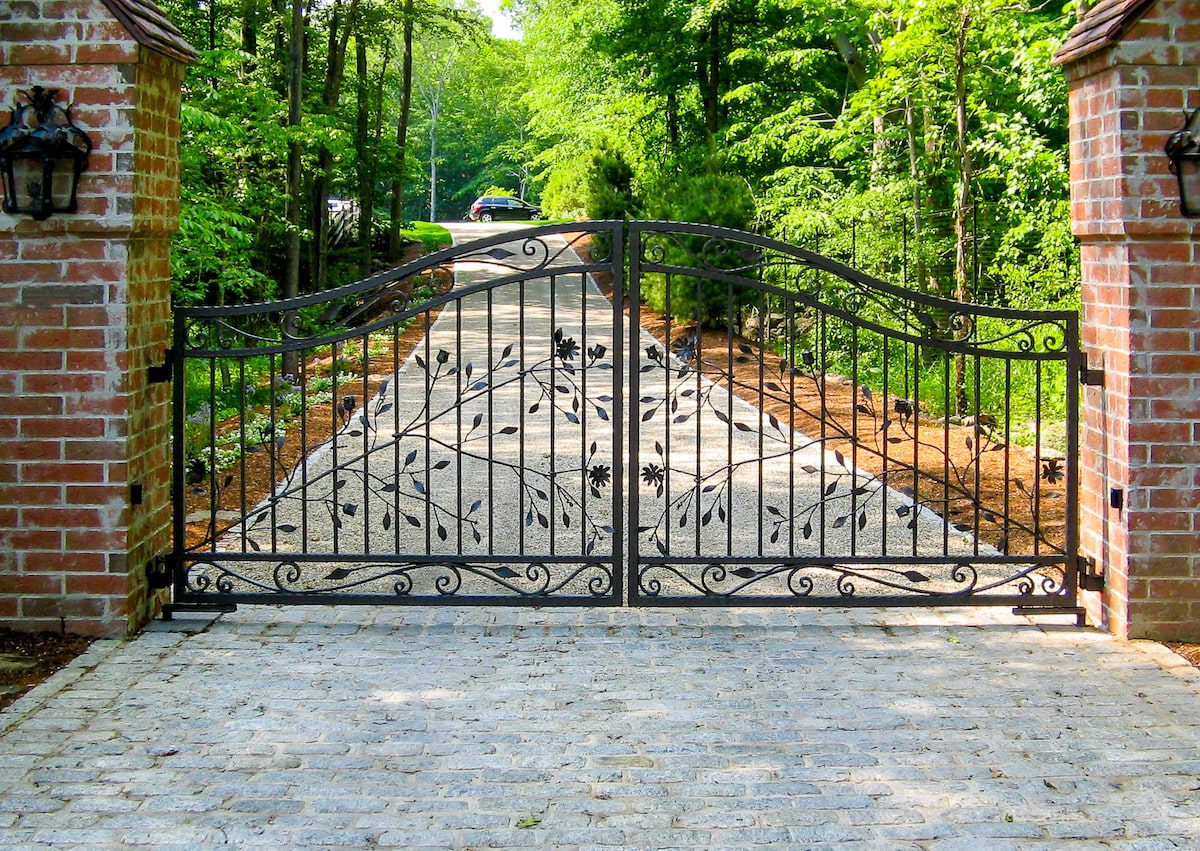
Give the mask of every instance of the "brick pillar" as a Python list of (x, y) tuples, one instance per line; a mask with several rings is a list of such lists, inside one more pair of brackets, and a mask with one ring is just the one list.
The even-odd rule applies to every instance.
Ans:
[(1183, 110), (1200, 108), (1200, 2), (1180, 0), (1120, 4), (1105, 0), (1084, 17), (1059, 55), (1069, 82), (1073, 230), (1082, 243), (1082, 334), (1089, 366), (1104, 369), (1103, 387), (1087, 387), (1083, 395), (1081, 514), (1082, 548), (1106, 574), (1105, 592), (1085, 595), (1090, 617), (1121, 637), (1200, 640), (1200, 240), (1200, 221), (1181, 217), (1178, 190), (1162, 149), (1169, 134), (1183, 125)]
[[(152, 616), (156, 602), (147, 590), (146, 566), (169, 543), (169, 386), (147, 384), (147, 366), (161, 362), (168, 342), (170, 311), (170, 240), (177, 227), (180, 87), (187, 57), (147, 47), (137, 19), (121, 19), (101, 0), (19, 0), (0, 11), (0, 105), (7, 109), (16, 102), (17, 92), (35, 84), (63, 90), (59, 103), (74, 102), (74, 119), (96, 146), (79, 186), (79, 213), (57, 214), (44, 222), (0, 213), (0, 625), (114, 636), (133, 631)], [(134, 485), (141, 485), (142, 504), (133, 505)]]

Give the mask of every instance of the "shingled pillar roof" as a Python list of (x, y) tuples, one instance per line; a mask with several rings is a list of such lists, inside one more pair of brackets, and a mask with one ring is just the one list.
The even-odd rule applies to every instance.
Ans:
[(1113, 44), (1151, 8), (1157, 0), (1101, 0), (1084, 13), (1054, 57), (1054, 64), (1067, 64), (1081, 59)]
[(170, 22), (153, 0), (102, 0), (105, 6), (120, 22), (139, 44), (182, 62), (191, 63), (198, 58), (197, 52), (188, 44), (180, 30)]

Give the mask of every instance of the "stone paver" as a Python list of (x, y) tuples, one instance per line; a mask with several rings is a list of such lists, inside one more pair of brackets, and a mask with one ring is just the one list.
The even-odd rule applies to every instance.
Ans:
[(78, 661), (0, 714), (0, 846), (9, 847), (145, 845), (194, 849), (227, 843), (279, 847), (648, 847), (831, 846), (858, 840), (872, 847), (1019, 848), (1061, 846), (1151, 848), (1194, 845), (1200, 835), (1200, 726), (1196, 672), (1158, 645), (1123, 645), (1096, 631), (1032, 624), (1000, 612), (556, 609), (280, 609), (249, 607), (215, 621), (159, 623), (131, 643), (100, 642)]

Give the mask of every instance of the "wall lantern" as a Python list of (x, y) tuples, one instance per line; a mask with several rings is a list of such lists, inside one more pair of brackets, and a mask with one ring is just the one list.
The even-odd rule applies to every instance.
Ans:
[(1186, 117), (1185, 126), (1171, 135), (1166, 144), (1165, 150), (1170, 160), (1170, 169), (1178, 178), (1182, 212), (1185, 217), (1200, 217), (1200, 108)]
[(54, 213), (76, 212), (78, 178), (87, 166), (92, 144), (87, 135), (71, 121), (70, 106), (62, 107), (54, 103), (58, 90), (34, 86), (30, 92), (20, 92), (29, 103), (12, 107), (9, 125), (0, 130), (0, 168), (4, 185), (3, 208), (6, 213), (27, 213), (37, 220), (44, 220)]

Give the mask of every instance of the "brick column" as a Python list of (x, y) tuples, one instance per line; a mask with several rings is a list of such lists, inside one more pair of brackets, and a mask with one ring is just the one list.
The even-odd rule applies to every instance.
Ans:
[(1183, 110), (1200, 108), (1200, 4), (1195, 0), (1103, 1), (1086, 14), (1059, 55), (1069, 80), (1073, 232), (1081, 239), (1083, 334), (1088, 365), (1105, 370), (1103, 387), (1088, 387), (1083, 394), (1081, 513), (1083, 550), (1106, 574), (1105, 592), (1085, 595), (1090, 617), (1121, 637), (1200, 640), (1200, 240), (1200, 222), (1181, 217), (1177, 187), (1162, 149), (1169, 134), (1183, 125)]
[(147, 384), (147, 366), (161, 362), (168, 342), (170, 311), (170, 240), (177, 227), (179, 111), (184, 59), (149, 47), (101, 0), (22, 0), (0, 13), (0, 104), (9, 109), (20, 91), (35, 84), (64, 90), (59, 101), (75, 103), (74, 118), (96, 145), (80, 184), (80, 211), (37, 222), (28, 217), (0, 214), (0, 624), (25, 629), (51, 629), (103, 635), (123, 635), (151, 618), (156, 602), (147, 590), (146, 567), (169, 544), (169, 386)]

